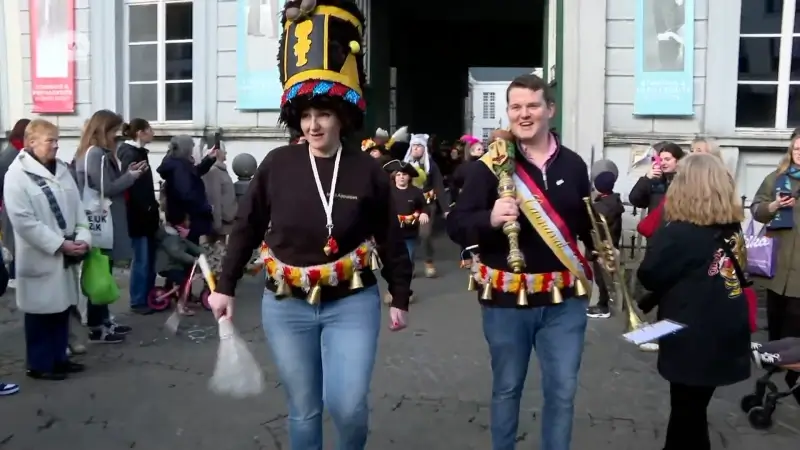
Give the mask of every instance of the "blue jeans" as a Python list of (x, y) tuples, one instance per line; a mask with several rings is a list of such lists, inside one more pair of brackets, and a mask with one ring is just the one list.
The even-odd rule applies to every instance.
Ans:
[(153, 237), (136, 237), (132, 239), (133, 253), (134, 253), (131, 270), (130, 281), (130, 308), (139, 308), (147, 306), (147, 296), (155, 284), (155, 280), (156, 276), (154, 264), (155, 256), (155, 243)]
[(520, 404), (532, 350), (536, 351), (542, 374), (542, 386), (543, 396), (541, 450), (570, 450), (574, 408), (574, 399), (578, 384), (578, 375), (584, 346), (587, 300), (570, 298), (558, 305), (526, 309), (482, 307), (482, 315), (484, 334), (489, 347), (493, 377), (491, 413), (492, 450), (515, 450), (518, 427)]
[(273, 355), (288, 402), (288, 428), (291, 448), (301, 450), (322, 450), (323, 406), (327, 407), (338, 433), (337, 450), (364, 450), (367, 440), (369, 411), (367, 401), (375, 360), (381, 321), (380, 291), (376, 285), (348, 297), (316, 306), (309, 305), (305, 299), (287, 298), (277, 300), (273, 292), (265, 291), (262, 303), (262, 321), (267, 341)]
[(407, 238), (409, 239), (405, 239), (405, 242), (409, 256), (413, 267), (415, 256), (415, 251), (417, 242), (417, 238)]

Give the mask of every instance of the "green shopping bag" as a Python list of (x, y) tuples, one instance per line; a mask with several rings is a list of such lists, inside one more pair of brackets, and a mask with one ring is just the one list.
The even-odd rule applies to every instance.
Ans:
[(99, 305), (107, 305), (116, 301), (120, 296), (120, 292), (116, 282), (111, 272), (109, 258), (102, 253), (100, 249), (91, 248), (83, 262), (81, 277), (81, 286), (83, 292), (92, 304)]

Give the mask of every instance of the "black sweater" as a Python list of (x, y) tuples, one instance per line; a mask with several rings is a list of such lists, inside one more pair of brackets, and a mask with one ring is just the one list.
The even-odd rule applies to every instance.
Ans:
[[(236, 285), (252, 255), (252, 251), (264, 240), (278, 259), (288, 265), (304, 267), (332, 262), (355, 249), (365, 241), (374, 237), (383, 266), (382, 274), (388, 283), (394, 306), (403, 309), (408, 309), (412, 268), (392, 200), (389, 178), (384, 170), (372, 157), (358, 149), (345, 148), (342, 152), (333, 205), (333, 236), (341, 249), (337, 254), (328, 256), (323, 251), (327, 238), (325, 213), (317, 191), (310, 163), (307, 144), (295, 144), (274, 149), (264, 158), (249, 186), (247, 193), (238, 204), (238, 211), (229, 240), (218, 287), (219, 293), (234, 295)], [(330, 189), (335, 158), (315, 158), (322, 187)], [(321, 300), (325, 302), (352, 295), (353, 291), (346, 285), (322, 287)], [(365, 287), (374, 286), (377, 281), (372, 271), (363, 271), (362, 280)], [(303, 298), (307, 294), (296, 288), (292, 296)], [(274, 284), (270, 282), (266, 288), (275, 290)], [(271, 221), (270, 233), (265, 235)]]
[[(509, 249), (507, 238), (500, 229), (493, 228), (490, 223), (491, 210), (498, 197), (497, 192), (498, 180), (494, 173), (483, 163), (469, 164), (460, 199), (447, 218), (447, 230), (451, 238), (463, 247), (479, 245), (480, 262), (498, 270), (511, 271), (506, 260)], [(590, 196), (590, 185), (587, 166), (578, 154), (565, 147), (560, 147), (543, 171), (526, 160), (523, 155), (518, 155), (516, 164), (526, 171), (547, 197), (553, 207), (563, 219), (575, 239), (582, 239), (587, 249), (587, 254), (591, 254), (593, 247), (590, 235), (591, 224), (583, 198)], [(519, 239), (520, 249), (524, 253), (526, 265), (524, 272), (532, 274), (562, 271), (566, 269), (524, 216), (520, 215), (519, 221), (521, 228)], [(487, 306), (516, 307), (517, 295), (512, 293), (493, 292), (493, 300), (482, 302)], [(552, 300), (549, 292), (529, 295), (528, 301), (531, 306), (550, 305)], [(566, 298), (574, 295), (574, 289), (563, 289), (562, 294)]]
[[(410, 185), (403, 189), (392, 186), (392, 196), (395, 208), (398, 215), (411, 215), (416, 212), (429, 214), (429, 208), (424, 198), (422, 190), (414, 186)], [(419, 223), (418, 221), (413, 224), (408, 224), (402, 225), (402, 234), (405, 239), (412, 239), (417, 237), (419, 232)]]

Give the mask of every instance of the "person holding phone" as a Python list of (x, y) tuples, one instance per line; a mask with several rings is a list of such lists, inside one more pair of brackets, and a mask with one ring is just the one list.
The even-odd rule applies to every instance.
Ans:
[(665, 141), (653, 145), (653, 162), (646, 175), (639, 179), (630, 192), (629, 201), (634, 207), (645, 209), (649, 212), (656, 208), (661, 203), (674, 176), (678, 163), (686, 154), (682, 148), (673, 142)]
[[(100, 110), (93, 114), (85, 126), (74, 160), (77, 184), (81, 193), (87, 187), (103, 194), (110, 202), (109, 209), (113, 225), (113, 243), (110, 248), (102, 248), (112, 262), (123, 260), (131, 260), (134, 255), (128, 228), (126, 193), (141, 176), (149, 170), (149, 166), (144, 162), (131, 163), (127, 167), (122, 165), (118, 158), (115, 140), (124, 123), (121, 116), (111, 110)], [(130, 327), (116, 323), (110, 315), (108, 305), (95, 305), (90, 301), (87, 305), (87, 325), (90, 330), (88, 343), (120, 343), (124, 341), (124, 336), (132, 331)], [(84, 186), (84, 180), (88, 181), (88, 186)]]
[[(796, 275), (800, 268), (800, 229), (797, 225), (800, 221), (800, 208), (797, 208), (797, 199), (800, 192), (800, 134), (791, 139), (787, 152), (775, 171), (766, 176), (753, 199), (751, 209), (755, 220), (766, 225), (766, 235), (774, 239), (775, 265), (772, 278), (764, 281), (767, 292), (767, 321), (769, 340), (777, 340), (788, 337), (800, 337), (800, 278)], [(787, 371), (786, 380), (789, 387), (795, 385), (800, 378), (799, 371)], [(800, 404), (800, 390), (794, 390), (794, 397)]]

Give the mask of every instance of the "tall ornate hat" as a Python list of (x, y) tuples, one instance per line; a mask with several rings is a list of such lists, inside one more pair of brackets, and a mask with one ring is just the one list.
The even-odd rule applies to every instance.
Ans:
[(326, 105), (340, 104), (336, 108), (347, 117), (351, 131), (362, 128), (366, 105), (362, 91), (367, 81), (364, 66), (363, 38), (366, 20), (353, 0), (292, 0), (287, 2), (282, 15), (283, 33), (281, 37), (279, 54), (280, 76), (284, 91), (281, 101), (280, 120), (290, 128), (299, 129), (300, 116), (304, 110), (313, 105)]

